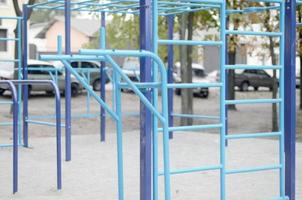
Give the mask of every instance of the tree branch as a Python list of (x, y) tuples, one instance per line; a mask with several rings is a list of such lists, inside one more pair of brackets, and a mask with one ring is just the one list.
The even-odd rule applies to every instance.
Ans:
[[(23, 12), (21, 10), (18, 0), (13, 0), (14, 9), (16, 14), (16, 16), (20, 17), (21, 15), (22, 17)], [(28, 3), (28, 5), (32, 5), (37, 1), (35, 0), (29, 0)], [(32, 9), (30, 9), (28, 17), (29, 19), (32, 13)]]
[(13, 3), (16, 16), (20, 16), (18, 17), (22, 16), (22, 12), (19, 5), (18, 0), (13, 0)]

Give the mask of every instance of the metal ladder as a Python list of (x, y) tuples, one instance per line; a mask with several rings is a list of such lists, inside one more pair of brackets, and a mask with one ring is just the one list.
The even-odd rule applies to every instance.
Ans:
[[(21, 48), (22, 44), (21, 39), (21, 35), (22, 17), (21, 17), (0, 16), (0, 20), (2, 21), (3, 26), (5, 26), (5, 23), (9, 21), (15, 21), (18, 32), (18, 36), (16, 37), (10, 37), (13, 33), (12, 34), (8, 28), (7, 35), (7, 37), (0, 38), (0, 42), (17, 42), (17, 46), (18, 50), (17, 55), (18, 59), (10, 58), (0, 58), (0, 63), (3, 64), (13, 64), (13, 65), (17, 64), (18, 66), (18, 80), (21, 80), (22, 78), (21, 68), (22, 62)], [(17, 97), (18, 101), (18, 111), (19, 109), (18, 116), (18, 145), (22, 145), (22, 139), (21, 128), (22, 126), (21, 121), (22, 117), (20, 111), (22, 107), (21, 101), (21, 87), (19, 84), (18, 89), (18, 93)], [(14, 103), (11, 101), (0, 101), (0, 105), (11, 105)], [(13, 126), (13, 123), (9, 122), (2, 122), (1, 121), (0, 126)], [(0, 144), (0, 147), (11, 147), (14, 145), (12, 144)], [(12, 45), (8, 45), (6, 46), (10, 46)]]

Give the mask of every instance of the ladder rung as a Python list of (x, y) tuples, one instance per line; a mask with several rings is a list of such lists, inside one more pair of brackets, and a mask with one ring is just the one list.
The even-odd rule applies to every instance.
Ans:
[(272, 70), (276, 69), (277, 70), (282, 68), (282, 66), (280, 65), (263, 66), (255, 65), (245, 65), (240, 64), (236, 65), (225, 65), (225, 69), (264, 69), (262, 70), (267, 69), (274, 69)]
[(226, 136), (226, 139), (242, 139), (255, 138), (272, 137), (279, 136), (283, 133), (279, 132), (271, 132), (267, 133), (256, 133), (240, 134), (230, 134)]
[(0, 41), (18, 41), (20, 39), (16, 38), (0, 38)]
[(256, 104), (273, 103), (281, 103), (282, 101), (282, 99), (247, 99), (243, 100), (227, 100), (225, 101), (226, 105), (243, 104)]
[[(212, 166), (200, 167), (190, 168), (175, 170), (170, 171), (171, 176), (172, 175), (177, 174), (183, 174), (197, 172), (207, 171), (214, 170), (218, 170), (222, 168), (222, 166), (220, 165), (215, 165), (217, 166)], [(161, 176), (164, 175), (164, 172), (161, 172), (157, 175)]]
[(218, 46), (222, 45), (222, 42), (220, 41), (201, 41), (185, 40), (159, 40), (159, 44), (166, 45), (192, 45), (209, 46)]
[(234, 174), (243, 173), (256, 172), (263, 171), (274, 170), (279, 169), (283, 166), (281, 165), (272, 165), (270, 166), (266, 166), (251, 168), (238, 169), (230, 170), (226, 170), (226, 174)]
[(258, 36), (271, 36), (278, 37), (282, 36), (282, 33), (280, 32), (263, 32), (247, 31), (239, 31), (230, 30), (226, 31), (226, 34), (239, 35), (243, 35)]
[(168, 84), (168, 88), (191, 88), (206, 87), (221, 87), (222, 85), (222, 83), (176, 83), (172, 84)]
[(0, 126), (12, 126), (13, 124), (13, 122), (0, 122)]
[[(175, 132), (180, 131), (190, 131), (206, 129), (210, 129), (221, 128), (222, 126), (222, 124), (211, 124), (207, 125), (197, 125), (187, 126), (183, 126), (169, 127), (169, 129), (167, 130)], [(163, 128), (159, 128), (158, 131), (162, 132), (163, 130)]]
[(13, 102), (11, 101), (0, 101), (0, 105), (13, 104)]
[(289, 200), (288, 196), (284, 197), (279, 197), (268, 199), (271, 200)]
[(6, 60), (0, 60), (0, 62), (3, 62), (1, 63), (6, 62), (19, 62), (21, 60), (17, 59), (8, 60), (10, 59)]
[[(39, 125), (54, 126), (56, 126), (56, 123), (42, 121), (34, 120), (26, 120), (27, 124), (28, 123)], [(61, 127), (65, 127), (66, 126), (62, 124)]]

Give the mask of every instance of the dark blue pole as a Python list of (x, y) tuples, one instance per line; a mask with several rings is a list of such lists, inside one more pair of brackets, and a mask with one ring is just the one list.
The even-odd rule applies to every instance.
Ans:
[(284, 114), (285, 124), (285, 192), (290, 200), (295, 200), (295, 171), (296, 163), (295, 159), (296, 155), (296, 91), (296, 79), (295, 77), (296, 65), (295, 61), (296, 57), (296, 0), (286, 0), (285, 3), (285, 41), (285, 71), (285, 110)]
[[(152, 166), (152, 154), (151, 148), (152, 140), (151, 131), (152, 123), (151, 112), (141, 102), (140, 107), (140, 200), (151, 200), (151, 191), (152, 181), (151, 177), (152, 171), (151, 172)], [(151, 4), (151, 0), (140, 0), (140, 49), (145, 50), (152, 51), (152, 47), (151, 43), (152, 39), (151, 31), (152, 23)], [(151, 82), (152, 78), (151, 73), (151, 59), (142, 57), (140, 60), (140, 82)], [(144, 94), (149, 101), (151, 101), (151, 90), (145, 90)]]
[[(100, 79), (101, 77), (100, 86), (100, 94), (101, 98), (105, 103), (106, 98), (105, 87), (106, 81), (105, 76), (106, 78), (105, 67), (106, 65), (104, 61), (101, 62), (100, 73)], [(101, 135), (101, 141), (105, 141), (106, 120), (106, 114), (105, 110), (101, 105), (100, 108), (100, 119), (101, 125), (100, 123)], [(105, 12), (102, 12), (101, 15), (101, 27), (103, 30), (101, 31), (105, 31), (106, 26), (105, 21)], [(100, 31), (100, 42), (101, 40), (100, 48), (106, 48), (106, 44), (101, 44), (105, 42), (106, 41), (101, 41), (102, 36)]]
[[(28, 79), (27, 62), (28, 53), (27, 49), (28, 39), (28, 30), (27, 26), (28, 12), (27, 4), (23, 4), (23, 23), (22, 28), (23, 26), (22, 37), (22, 48), (23, 52), (22, 57), (23, 58), (22, 61), (23, 64), (22, 69), (23, 80), (27, 80)], [(24, 85), (22, 86), (23, 94), (23, 141), (24, 147), (28, 147), (28, 125), (27, 121), (28, 115), (28, 85)]]
[[(173, 77), (174, 59), (174, 52), (173, 45), (168, 45), (168, 71), (167, 69), (168, 77), (168, 83), (173, 83)], [(173, 96), (174, 98), (173, 91), (175, 91), (171, 88), (172, 89), (168, 89), (168, 105), (169, 123), (169, 127), (173, 127)], [(171, 15), (167, 17), (168, 25), (168, 38), (169, 40), (173, 40), (174, 26), (174, 15)], [(169, 134), (170, 138), (173, 138), (173, 132), (170, 132)]]
[[(70, 72), (66, 69), (65, 70), (65, 126), (66, 154), (66, 161), (70, 161), (71, 159), (71, 76)], [(65, 54), (71, 54), (71, 35), (70, 31), (71, 27), (71, 7), (70, 0), (65, 0), (65, 50)]]

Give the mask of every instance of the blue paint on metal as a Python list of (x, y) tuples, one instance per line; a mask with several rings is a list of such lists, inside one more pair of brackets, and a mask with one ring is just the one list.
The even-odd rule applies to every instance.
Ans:
[[(152, 126), (152, 118), (151, 113), (145, 106), (141, 101), (140, 108), (140, 200), (151, 200), (152, 192), (152, 166), (152, 132), (151, 134)], [(152, 8), (151, 0), (139, 0), (140, 12), (140, 49), (143, 50), (152, 51), (152, 47), (151, 42), (154, 35), (152, 35), (152, 18), (151, 8)], [(141, 56), (140, 61), (140, 82), (152, 82), (152, 67), (151, 60)], [(151, 90), (143, 92), (148, 101), (151, 102)]]
[[(28, 26), (27, 28), (28, 13), (29, 9), (28, 9), (26, 4), (24, 4), (23, 7), (23, 21), (22, 25), (23, 29), (22, 34), (23, 34), (22, 41), (22, 47), (23, 51), (22, 60), (22, 67), (23, 65), (22, 72), (22, 80), (27, 80), (28, 78), (27, 66), (28, 52)], [(24, 147), (28, 147), (28, 124), (26, 121), (26, 120), (28, 117), (28, 89), (29, 91), (28, 85), (24, 85), (22, 86), (23, 108), (23, 141)]]
[(301, 1), (290, 0), (285, 2), (285, 48), (286, 50), (284, 54), (284, 85), (285, 89), (284, 100), (284, 118), (285, 148), (285, 192), (286, 196), (288, 196), (290, 200), (295, 200), (296, 183), (296, 87), (295, 89), (296, 81), (295, 77), (296, 69), (296, 24), (295, 26), (296, 18), (296, 3), (301, 5)]
[[(71, 159), (71, 75), (69, 70), (65, 70), (65, 128), (66, 148), (66, 161), (70, 161)], [(71, 1), (69, 0), (65, 0), (64, 8), (65, 20), (65, 54), (67, 55), (71, 54)], [(60, 47), (62, 46), (57, 46)]]
[[(174, 46), (172, 45), (168, 45), (168, 60), (167, 58), (168, 66), (168, 74), (167, 72), (168, 79), (168, 83), (171, 84), (175, 81), (173, 81), (174, 57)], [(173, 113), (173, 109), (174, 103), (173, 99), (174, 97), (174, 90), (171, 88), (169, 88), (168, 91), (168, 99), (169, 123), (169, 127), (172, 127), (174, 123), (172, 122), (174, 121), (172, 113)], [(171, 15), (167, 17), (168, 25), (168, 40), (173, 40), (174, 28), (174, 17), (175, 16)], [(173, 138), (173, 132), (170, 132), (170, 138)]]
[[(101, 79), (100, 84), (101, 85), (100, 90), (101, 99), (105, 102), (106, 102), (106, 95), (105, 86), (106, 82), (105, 78), (106, 74), (105, 69), (106, 66), (104, 61), (101, 62), (100, 75)], [(100, 40), (100, 47), (101, 49), (105, 49), (106, 47), (106, 21), (105, 14), (103, 11), (101, 14), (101, 21)], [(106, 122), (106, 113), (103, 107), (101, 107), (100, 110), (100, 127), (101, 141), (105, 141)]]

